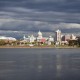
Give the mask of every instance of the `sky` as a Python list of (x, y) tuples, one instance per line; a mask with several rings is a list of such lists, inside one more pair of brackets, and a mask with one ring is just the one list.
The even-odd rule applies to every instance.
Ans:
[(29, 35), (33, 34), (35, 35), (40, 30), (45, 35), (53, 35), (56, 30), (59, 29), (63, 32), (62, 33), (76, 34), (79, 35), (80, 33), (80, 0), (0, 0), (0, 35), (19, 37), (19, 36), (23, 36), (24, 34)]

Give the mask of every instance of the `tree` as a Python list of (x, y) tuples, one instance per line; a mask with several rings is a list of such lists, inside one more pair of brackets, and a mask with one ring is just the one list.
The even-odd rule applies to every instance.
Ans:
[(77, 41), (79, 48), (80, 46), (80, 36)]
[(0, 40), (0, 44), (1, 46), (6, 44), (4, 40)]
[(69, 46), (73, 46), (77, 45), (77, 40), (69, 40)]

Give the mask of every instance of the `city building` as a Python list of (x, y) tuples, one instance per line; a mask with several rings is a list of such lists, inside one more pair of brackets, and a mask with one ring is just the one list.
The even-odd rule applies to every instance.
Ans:
[[(55, 37), (54, 38), (51, 36), (47, 37), (43, 37), (43, 35), (41, 31), (39, 30), (37, 34), (37, 37), (35, 37), (32, 35), (31, 35), (27, 37), (26, 37), (24, 34), (23, 39), (20, 40), (20, 45), (22, 46), (23, 45), (30, 44), (32, 47), (32, 44), (37, 45), (46, 45), (44, 44), (50, 45), (54, 44), (54, 41), (56, 46), (61, 45), (69, 44), (71, 41), (73, 44), (73, 40), (75, 43), (78, 39), (78, 37), (77, 37), (73, 34), (70, 35), (70, 34), (63, 35), (61, 32), (62, 31), (58, 29), (58, 30), (55, 31)], [(0, 40), (5, 40), (7, 42), (13, 42), (17, 41), (16, 45), (17, 43), (18, 45), (18, 42), (16, 38), (10, 37), (0, 36)]]
[(54, 42), (54, 38), (51, 36), (49, 36), (48, 41), (53, 42)]
[(76, 36), (72, 34), (71, 33), (70, 39), (72, 40), (76, 40)]
[(36, 39), (33, 35), (26, 37), (25, 36), (24, 34), (22, 42), (30, 42), (31, 43), (35, 41)]
[(42, 36), (42, 32), (40, 31), (39, 30), (37, 38), (37, 42), (43, 42), (43, 43), (47, 40)]
[(62, 36), (62, 41), (69, 41), (71, 36), (72, 35), (67, 34), (67, 35)]
[(45, 37), (43, 37), (43, 35), (41, 31), (39, 31), (38, 34), (37, 38), (36, 39), (36, 40), (38, 44), (38, 45), (42, 45), (46, 42), (47, 38)]
[(52, 36), (48, 36), (50, 37), (47, 39), (47, 44), (50, 45), (51, 45), (52, 42), (54, 42), (54, 38)]
[(37, 38), (37, 42), (41, 42), (42, 37), (43, 38), (41, 30), (40, 32), (39, 30)]
[(0, 40), (5, 40), (12, 41), (16, 41), (16, 38), (10, 37), (0, 36)]
[(56, 44), (61, 44), (61, 30), (58, 29), (55, 33), (55, 40)]
[(35, 41), (36, 38), (32, 35), (29, 37), (29, 42), (31, 43)]

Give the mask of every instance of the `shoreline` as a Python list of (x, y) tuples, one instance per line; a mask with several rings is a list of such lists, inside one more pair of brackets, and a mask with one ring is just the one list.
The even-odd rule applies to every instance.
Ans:
[(61, 49), (69, 49), (80, 48), (80, 47), (64, 47), (66, 46), (60, 47), (48, 46), (0, 46), (0, 48), (51, 48), (58, 49), (56, 48)]

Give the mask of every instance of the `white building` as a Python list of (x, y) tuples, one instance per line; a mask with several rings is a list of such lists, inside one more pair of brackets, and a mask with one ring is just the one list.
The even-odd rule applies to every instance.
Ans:
[(29, 39), (29, 41), (30, 43), (34, 42), (36, 38), (35, 38), (32, 34)]
[(23, 41), (26, 42), (30, 42), (30, 43), (34, 42), (36, 38), (32, 35), (27, 37), (26, 38), (24, 34), (23, 39)]
[(53, 42), (54, 42), (54, 38), (51, 36), (49, 36), (48, 41)]
[(40, 42), (43, 37), (41, 31), (38, 32), (37, 41)]
[(25, 34), (23, 37), (24, 40), (26, 40)]
[(29, 37), (26, 37), (24, 34), (23, 39), (21, 42), (29, 42)]
[(0, 36), (0, 40), (7, 40), (16, 41), (16, 38), (10, 37)]
[(76, 36), (72, 34), (71, 33), (70, 39), (75, 40), (76, 38)]
[(38, 33), (38, 37), (36, 38), (41, 39), (42, 39), (42, 32), (40, 30)]
[(59, 42), (60, 45), (61, 42), (61, 31), (59, 30), (58, 29), (55, 33), (55, 42)]
[(54, 42), (54, 38), (52, 36), (48, 36), (50, 37), (47, 39), (47, 44), (50, 45), (51, 45), (52, 42)]

